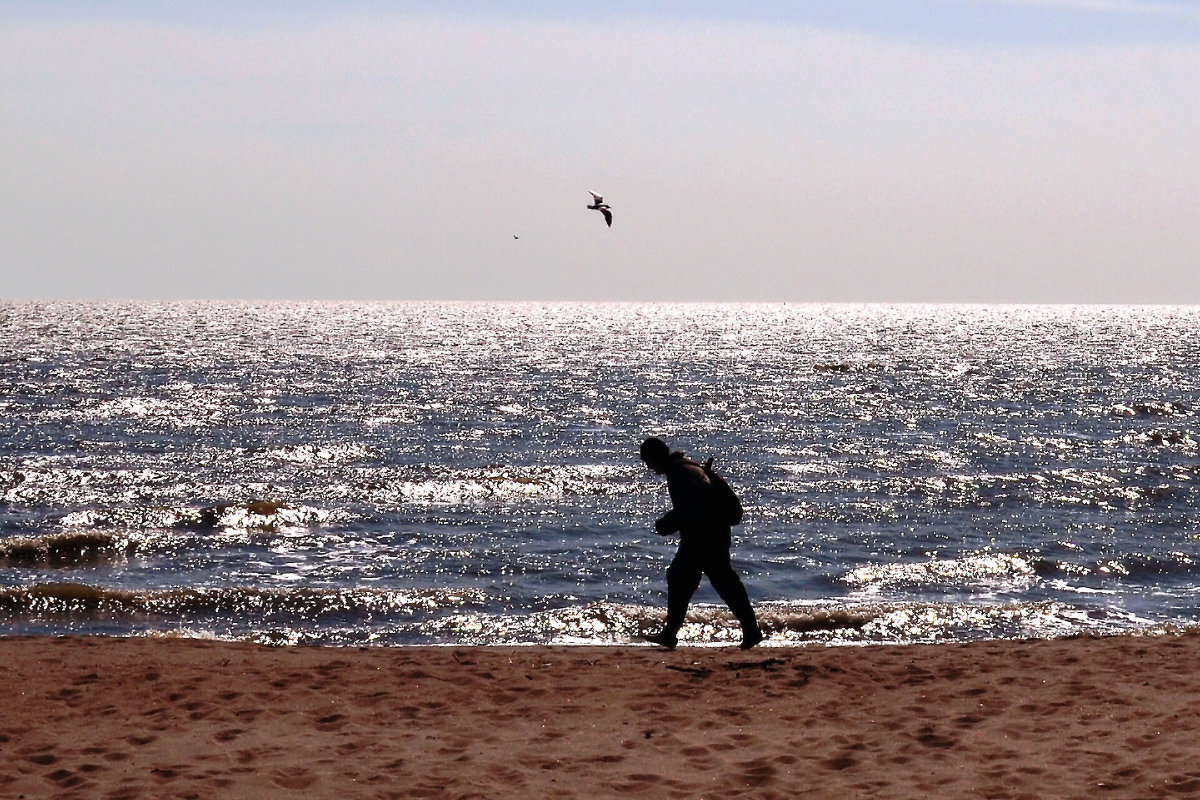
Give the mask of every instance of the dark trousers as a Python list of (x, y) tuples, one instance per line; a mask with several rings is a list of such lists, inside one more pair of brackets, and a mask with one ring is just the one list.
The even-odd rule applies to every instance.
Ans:
[(712, 586), (741, 624), (744, 633), (758, 630), (756, 618), (744, 586), (731, 565), (728, 541), (709, 543), (690, 541), (684, 537), (667, 571), (668, 601), (668, 611), (665, 630), (675, 635), (683, 624), (688, 606), (694, 593), (699, 586), (702, 575), (707, 575)]

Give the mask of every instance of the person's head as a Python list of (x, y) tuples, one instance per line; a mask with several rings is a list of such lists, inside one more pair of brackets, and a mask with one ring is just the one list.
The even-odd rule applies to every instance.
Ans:
[(643, 441), (640, 447), (640, 456), (650, 469), (657, 473), (662, 474), (666, 472), (670, 462), (671, 454), (669, 446), (662, 440), (656, 437), (649, 437)]

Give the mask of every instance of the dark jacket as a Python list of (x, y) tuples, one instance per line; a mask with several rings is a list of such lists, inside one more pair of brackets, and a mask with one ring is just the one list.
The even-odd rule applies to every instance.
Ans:
[(730, 527), (721, 520), (713, 487), (704, 469), (699, 463), (687, 458), (681, 453), (673, 453), (671, 463), (666, 473), (668, 487), (673, 509), (655, 522), (656, 531), (661, 535), (667, 535), (679, 531), (682, 543), (691, 543), (722, 546), (728, 548), (730, 540)]

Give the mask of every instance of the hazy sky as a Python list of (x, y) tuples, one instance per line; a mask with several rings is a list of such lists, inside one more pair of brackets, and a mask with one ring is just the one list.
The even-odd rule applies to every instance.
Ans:
[[(644, 2), (93, 2), (0, 0), (0, 298), (493, 299), (1200, 303), (1200, 4), (1191, 1), (1059, 0)], [(611, 230), (588, 205), (590, 188), (604, 194), (615, 214)]]

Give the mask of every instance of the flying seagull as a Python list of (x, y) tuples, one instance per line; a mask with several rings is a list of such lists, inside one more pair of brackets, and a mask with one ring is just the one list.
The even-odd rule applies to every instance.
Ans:
[(593, 204), (587, 206), (588, 210), (600, 210), (607, 224), (610, 228), (612, 224), (612, 216), (610, 206), (603, 202), (603, 197), (593, 191), (588, 190), (594, 199)]

